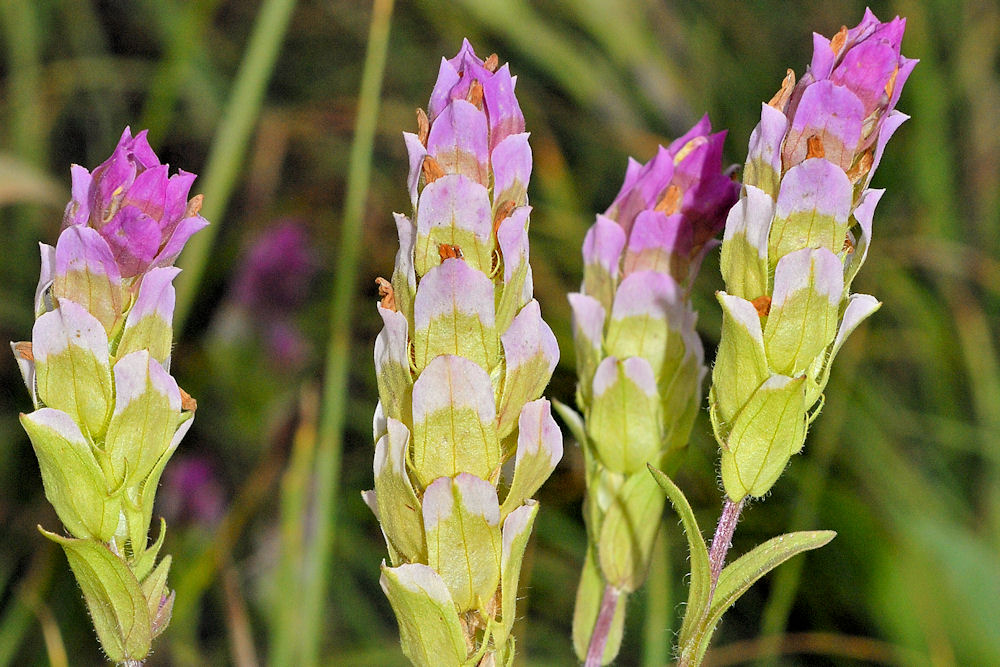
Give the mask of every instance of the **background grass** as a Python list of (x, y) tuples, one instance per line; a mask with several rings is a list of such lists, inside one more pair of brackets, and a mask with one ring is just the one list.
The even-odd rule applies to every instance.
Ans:
[[(178, 607), (149, 664), (313, 664), (402, 665), (394, 619), (376, 581), (385, 545), (358, 491), (371, 486), (371, 415), (377, 398), (370, 352), (378, 324), (374, 276), (390, 274), (397, 243), (390, 212), (408, 210), (402, 130), (415, 129), (414, 108), (425, 105), (442, 55), (451, 57), (467, 35), (483, 57), (494, 51), (511, 64), (534, 147), (532, 249), (536, 294), (564, 352), (547, 395), (572, 402), (574, 381), (567, 292), (579, 286), (582, 235), (620, 186), (627, 154), (645, 160), (707, 111), (716, 127), (728, 127), (727, 159), (742, 163), (750, 131), (789, 66), (801, 74), (811, 52), (811, 30), (829, 35), (860, 20), (865, 4), (720, 1), (478, 0), (401, 2), (392, 13), (385, 65), (367, 76), (383, 79), (377, 109), (359, 98), (372, 27), (372, 5), (354, 0), (255, 2), (212, 0), (6, 0), (0, 3), (0, 339), (28, 338), (39, 240), (54, 243), (68, 193), (70, 162), (92, 167), (109, 155), (123, 126), (146, 127), (163, 161), (203, 175), (194, 190), (205, 193), (214, 228), (186, 260), (181, 294), (188, 316), (175, 348), (173, 373), (199, 403), (198, 419), (170, 467), (196, 461), (212, 471), (211, 484), (192, 493), (225, 501), (223, 513), (197, 513), (168, 498), (193, 492), (179, 482), (164, 482), (159, 511), (167, 516)], [(840, 534), (831, 545), (790, 562), (752, 589), (725, 618), (708, 661), (716, 665), (778, 660), (783, 664), (1000, 664), (1000, 162), (1000, 6), (987, 0), (872, 2), (879, 17), (908, 16), (904, 54), (921, 59), (898, 106), (913, 117), (894, 137), (873, 184), (888, 189), (876, 216), (874, 245), (855, 288), (879, 296), (885, 306), (851, 338), (835, 365), (824, 412), (773, 494), (750, 507), (736, 535), (735, 553), (789, 529), (831, 528)], [(0, 356), (0, 665), (100, 664), (97, 644), (63, 555), (34, 530), (59, 524), (45, 501), (31, 448), (15, 417), (30, 406), (11, 356)], [(522, 665), (573, 665), (569, 621), (585, 536), (580, 517), (583, 461), (570, 445), (563, 462), (539, 495), (543, 507), (526, 561), (518, 640)], [(307, 350), (293, 364), (276, 357), (254, 312), (240, 311), (233, 285), (249, 245), (265, 231), (289, 217), (306, 227), (317, 273), (302, 285), (294, 316)], [(635, 595), (619, 665), (662, 665), (680, 615), (686, 557), (676, 518), (669, 516), (647, 595)], [(717, 517), (716, 451), (704, 413), (677, 479), (707, 527)], [(722, 285), (714, 258), (707, 261), (698, 284), (699, 325), (711, 358), (721, 317), (710, 295)], [(348, 364), (338, 389), (320, 400), (331, 335)], [(331, 408), (344, 416), (318, 440), (336, 439), (326, 455), (316, 437)], [(317, 630), (298, 635), (304, 608)], [(358, 164), (371, 154), (370, 176)]]

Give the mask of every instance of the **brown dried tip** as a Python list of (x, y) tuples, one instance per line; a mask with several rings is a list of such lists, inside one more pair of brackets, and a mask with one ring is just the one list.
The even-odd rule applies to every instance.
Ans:
[(395, 300), (393, 287), (389, 281), (381, 277), (376, 277), (375, 282), (379, 289), (379, 294), (381, 298), (380, 305), (384, 308), (396, 312), (397, 310)]
[(758, 314), (762, 318), (768, 316), (771, 304), (771, 298), (767, 295), (763, 295), (758, 297), (751, 302)]
[(869, 173), (874, 162), (874, 158), (872, 149), (867, 149), (857, 160), (846, 173), (851, 183), (856, 184), (865, 176)]
[(438, 245), (439, 255), (442, 261), (452, 258), (462, 259), (464, 256), (460, 247), (456, 245), (442, 243)]
[(669, 215), (676, 213), (679, 209), (683, 194), (681, 190), (678, 186), (672, 184), (667, 187), (659, 201), (654, 208), (654, 210)]
[(486, 70), (492, 73), (496, 72), (498, 68), (499, 64), (499, 59), (497, 54), (493, 53), (485, 60), (483, 65)]
[(475, 106), (479, 109), (482, 109), (484, 90), (480, 81), (474, 80), (471, 84), (468, 92), (466, 96), (466, 101), (467, 101)]
[(32, 346), (31, 342), (23, 341), (25, 342), (16, 342), (13, 347), (17, 355), (22, 359), (28, 361), (34, 361)]
[(184, 389), (179, 387), (181, 398), (181, 407), (183, 411), (195, 412), (197, 408), (197, 401), (187, 393)]
[(495, 239), (500, 224), (507, 218), (516, 207), (514, 200), (504, 200), (497, 208), (494, 215), (492, 228), (494, 237)]
[(422, 172), (424, 176), (426, 184), (429, 184), (444, 176), (445, 172), (438, 162), (433, 157), (428, 155), (425, 158), (422, 164)]
[(185, 217), (192, 217), (198, 215), (202, 207), (204, 197), (201, 193), (189, 200), (185, 214)]
[(783, 110), (787, 103), (790, 97), (796, 81), (793, 69), (788, 69), (785, 77), (782, 82), (780, 89), (768, 103), (768, 105), (779, 110)]
[(855, 252), (855, 246), (850, 237), (851, 236), (845, 236), (844, 244), (842, 250), (849, 254)]
[(812, 135), (807, 140), (807, 150), (806, 159), (820, 157), (820, 158), (825, 157), (825, 150), (821, 138), (817, 135)]
[(840, 30), (830, 41), (830, 48), (834, 54), (838, 54), (846, 43), (848, 33), (848, 29), (846, 26), (842, 26)]
[(416, 109), (417, 124), (418, 128), (417, 133), (418, 138), (423, 146), (426, 147), (429, 134), (429, 119), (425, 111), (421, 108)]

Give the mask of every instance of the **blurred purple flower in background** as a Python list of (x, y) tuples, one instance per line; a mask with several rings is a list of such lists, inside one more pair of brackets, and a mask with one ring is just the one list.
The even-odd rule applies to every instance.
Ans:
[(235, 340), (248, 330), (260, 338), (263, 346), (276, 366), (283, 369), (299, 368), (307, 359), (310, 347), (295, 320), (296, 315), (306, 302), (310, 285), (318, 270), (318, 261), (311, 249), (308, 232), (301, 222), (287, 219), (265, 230), (245, 253), (240, 261), (230, 294), (231, 306), (221, 315), (223, 336)]
[(159, 493), (160, 509), (171, 522), (187, 522), (210, 528), (214, 527), (223, 516), (225, 505), (224, 491), (213, 466), (206, 457), (194, 455), (175, 459), (165, 473), (163, 483)]

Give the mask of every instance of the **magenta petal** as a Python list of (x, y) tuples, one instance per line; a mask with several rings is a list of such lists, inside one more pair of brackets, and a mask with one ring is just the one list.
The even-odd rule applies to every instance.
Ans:
[(423, 162), (426, 155), (427, 151), (416, 134), (404, 131), (403, 135), (409, 158), (409, 168), (407, 180), (407, 184), (413, 209), (415, 210), (417, 205), (417, 193)]
[[(145, 169), (149, 169), (160, 165), (160, 161), (150, 146), (147, 136), (149, 130), (142, 130), (136, 134), (132, 140), (126, 143), (131, 157), (135, 160)], [(123, 142), (129, 130), (127, 127), (122, 137)]]
[(436, 318), (455, 312), (477, 315), (483, 327), (493, 327), (495, 317), (493, 283), (484, 273), (471, 267), (461, 259), (449, 258), (427, 272), (421, 280), (414, 302), (414, 325), (418, 332), (429, 327)]
[(524, 118), (514, 92), (514, 83), (510, 74), (508, 65), (506, 64), (495, 73), (487, 79), (482, 81), (486, 110), (489, 117), (490, 139), (490, 149), (494, 148), (508, 136), (524, 132), (525, 126)]
[(159, 220), (163, 217), (167, 193), (168, 177), (168, 166), (162, 165), (144, 171), (138, 174), (122, 200), (122, 207), (129, 206), (134, 206), (154, 219)]
[(167, 323), (171, 323), (175, 304), (175, 291), (171, 281), (180, 273), (180, 268), (170, 267), (151, 269), (143, 276), (135, 302), (129, 312), (126, 322), (126, 329), (137, 324), (143, 318), (150, 315), (157, 315)]
[(830, 77), (833, 83), (847, 87), (854, 92), (863, 103), (866, 115), (885, 103), (886, 87), (897, 67), (899, 52), (887, 44), (871, 41), (867, 41), (846, 52), (841, 63), (835, 68)]
[(491, 156), (494, 178), (494, 205), (505, 199), (511, 199), (517, 204), (523, 203), (526, 199), (525, 195), (530, 177), (532, 166), (532, 155), (528, 140), (528, 132), (509, 136), (497, 145), (494, 149)]
[(418, 203), (417, 226), (418, 236), (428, 235), (433, 227), (455, 227), (472, 231), (480, 243), (489, 244), (492, 233), (492, 218), (491, 207), (487, 190), (483, 185), (460, 174), (451, 174), (440, 178), (424, 187)]
[(489, 160), (488, 130), (485, 116), (472, 104), (463, 100), (453, 100), (442, 112), (431, 126), (427, 146), (427, 152), (434, 157), (446, 173), (460, 173), (484, 185), (488, 183), (487, 167)]
[(825, 159), (837, 165), (844, 171), (850, 169), (862, 139), (862, 127), (866, 114), (862, 101), (848, 88), (836, 85), (830, 81), (820, 81), (805, 90), (795, 112), (783, 150), (784, 165), (788, 167), (804, 162), (808, 153), (808, 140), (816, 135), (822, 143)]
[(655, 271), (672, 274), (677, 280), (683, 280), (686, 276), (687, 260), (693, 250), (693, 228), (686, 220), (684, 215), (679, 213), (669, 216), (656, 210), (645, 210), (638, 215), (628, 241), (628, 249), (625, 255), (623, 275), (627, 276), (638, 271)]
[(122, 198), (134, 180), (138, 171), (135, 163), (128, 159), (128, 153), (127, 148), (119, 144), (109, 159), (93, 170), (92, 175), (94, 183), (90, 193), (90, 206), (95, 225), (101, 225), (108, 221), (103, 218), (113, 212), (119, 207)]
[(185, 215), (187, 209), (190, 190), (197, 176), (182, 169), (168, 179), (163, 214), (164, 219), (161, 225), (165, 235), (171, 234), (175, 226)]
[(688, 132), (671, 142), (667, 149), (671, 155), (677, 155), (680, 150), (689, 142), (696, 137), (708, 135), (711, 131), (711, 126), (708, 114), (704, 114), (701, 118)]
[(166, 266), (171, 265), (180, 253), (188, 240), (192, 235), (210, 224), (202, 216), (196, 215), (181, 220), (161, 250), (151, 262), (151, 266)]
[(595, 224), (588, 230), (583, 243), (583, 257), (585, 265), (600, 265), (612, 279), (617, 278), (621, 254), (626, 242), (625, 232), (619, 224), (610, 218), (602, 215), (597, 215)]
[(580, 293), (570, 293), (568, 297), (573, 314), (572, 320), (574, 337), (578, 339), (582, 336), (587, 341), (587, 346), (599, 350), (601, 345), (606, 317), (606, 311), (597, 299)]
[(429, 119), (432, 123), (444, 109), (451, 100), (451, 90), (460, 80), (460, 76), (454, 65), (446, 59), (442, 57), (437, 79), (431, 94), (428, 106), (428, 113)]
[(124, 278), (129, 278), (139, 274), (146, 270), (159, 249), (161, 241), (161, 232), (158, 221), (133, 206), (121, 208), (108, 224), (101, 229), (101, 234), (108, 243)]
[(74, 225), (67, 228), (60, 234), (54, 254), (55, 264), (55, 275), (63, 276), (72, 271), (84, 271), (96, 276), (107, 276), (112, 285), (117, 285), (121, 279), (119, 269), (108, 243), (97, 231), (88, 227)]
[(618, 321), (630, 316), (650, 315), (655, 318), (673, 323), (682, 322), (684, 306), (684, 295), (676, 281), (669, 275), (651, 271), (632, 273), (623, 279), (616, 293), (612, 310), (612, 318)]
[(92, 353), (96, 358), (99, 366), (106, 367), (109, 362), (108, 338), (101, 323), (81, 306), (68, 299), (62, 299), (58, 309), (44, 314), (36, 320), (32, 330), (32, 351), (36, 364), (44, 364), (50, 355), (57, 355), (72, 345)]
[(90, 216), (90, 191), (93, 181), (90, 172), (83, 167), (75, 164), (71, 166), (72, 194), (71, 200), (65, 209), (63, 227), (73, 224), (78, 225), (86, 225)]
[(780, 175), (782, 168), (781, 158), (782, 144), (789, 124), (785, 114), (767, 104), (761, 104), (761, 120), (750, 135), (747, 163), (759, 162), (772, 168), (775, 174)]
[(559, 359), (559, 348), (554, 335), (549, 326), (542, 319), (538, 302), (532, 298), (521, 310), (513, 320), (508, 328), (501, 336), (501, 340), (508, 371), (508, 375), (519, 366), (530, 361), (540, 354), (548, 361), (548, 377), (554, 369)]
[(813, 56), (808, 71), (816, 80), (823, 80), (828, 79), (832, 71), (838, 55), (831, 48), (831, 43), (829, 39), (817, 33), (813, 33)]
[(39, 242), (40, 258), (40, 271), (39, 280), (36, 287), (34, 302), (36, 318), (44, 312), (51, 309), (53, 305), (50, 297), (47, 293), (53, 282), (55, 275), (56, 260), (55, 247)]
[(845, 222), (850, 214), (852, 199), (852, 186), (844, 171), (832, 163), (822, 158), (811, 158), (790, 169), (782, 180), (781, 187), (776, 203), (775, 218), (783, 219), (796, 212), (815, 210), (818, 215), (831, 216), (838, 221)]
[(529, 214), (532, 210), (530, 206), (522, 206), (517, 208), (502, 222), (497, 231), (497, 241), (504, 260), (504, 284), (509, 283), (520, 266), (528, 261), (529, 255), (528, 232), (527, 226)]

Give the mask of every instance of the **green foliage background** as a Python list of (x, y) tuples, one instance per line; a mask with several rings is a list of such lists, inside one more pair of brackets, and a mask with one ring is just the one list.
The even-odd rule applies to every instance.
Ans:
[[(175, 348), (173, 374), (199, 402), (198, 418), (177, 456), (210, 460), (228, 505), (220, 522), (170, 517), (165, 552), (175, 554), (171, 583), (179, 590), (175, 618), (149, 665), (302, 664), (401, 665), (394, 619), (376, 581), (385, 545), (358, 491), (371, 486), (371, 415), (377, 398), (370, 352), (378, 325), (373, 277), (390, 274), (397, 243), (390, 211), (407, 211), (406, 158), (400, 131), (415, 129), (414, 108), (425, 105), (442, 55), (452, 56), (467, 35), (483, 57), (494, 51), (511, 64), (534, 147), (532, 250), (536, 295), (564, 350), (548, 395), (572, 403), (574, 378), (567, 292), (578, 287), (583, 233), (618, 191), (628, 154), (644, 161), (707, 111), (715, 127), (728, 127), (727, 160), (742, 163), (750, 131), (789, 66), (801, 74), (811, 55), (811, 30), (830, 35), (862, 18), (861, 2), (514, 0), (401, 1), (394, 7), (373, 143), (370, 181), (351, 154), (357, 111), (372, 108), (358, 97), (373, 11), (362, 1), (4, 0), (0, 13), (0, 339), (28, 339), (39, 240), (54, 243), (68, 195), (70, 162), (93, 167), (109, 154), (124, 125), (146, 128), (163, 161), (203, 175), (194, 190), (206, 193), (215, 235), (203, 258), (188, 257), (181, 298), (191, 311)], [(904, 55), (921, 58), (898, 107), (913, 117), (893, 138), (873, 185), (889, 189), (876, 214), (874, 245), (855, 289), (877, 295), (885, 306), (851, 338), (835, 366), (824, 413), (770, 497), (749, 507), (736, 535), (734, 554), (787, 530), (830, 528), (840, 534), (829, 546), (791, 561), (751, 590), (724, 619), (707, 663), (1000, 665), (1000, 251), (1000, 6), (989, 0), (872, 2), (878, 17), (908, 16)], [(101, 664), (97, 644), (63, 555), (34, 526), (59, 527), (44, 498), (33, 454), (15, 416), (30, 407), (11, 355), (0, 355), (0, 665)], [(526, 561), (518, 636), (521, 665), (574, 665), (569, 624), (585, 539), (580, 514), (583, 459), (569, 442), (566, 457), (540, 495), (542, 508)], [(302, 368), (280, 367), (254, 336), (225, 336), (232, 278), (250, 241), (287, 216), (307, 225), (321, 269), (298, 316), (312, 350)], [(628, 630), (619, 665), (665, 664), (682, 609), (687, 554), (676, 518), (668, 515), (650, 583), (630, 604)], [(714, 525), (719, 508), (715, 445), (704, 413), (677, 478), (705, 526)], [(717, 258), (710, 258), (697, 282), (700, 329), (711, 357), (719, 328)], [(318, 403), (331, 331), (344, 343), (330, 349), (348, 364), (346, 388)], [(338, 408), (344, 414), (343, 439), (315, 435)], [(344, 217), (360, 221), (360, 242), (341, 244)], [(331, 297), (342, 304), (335, 322), (329, 318)], [(250, 36), (264, 16), (256, 54)], [(344, 211), (349, 186), (359, 209)], [(331, 535), (329, 558), (315, 541)], [(274, 66), (260, 53), (277, 48)]]

